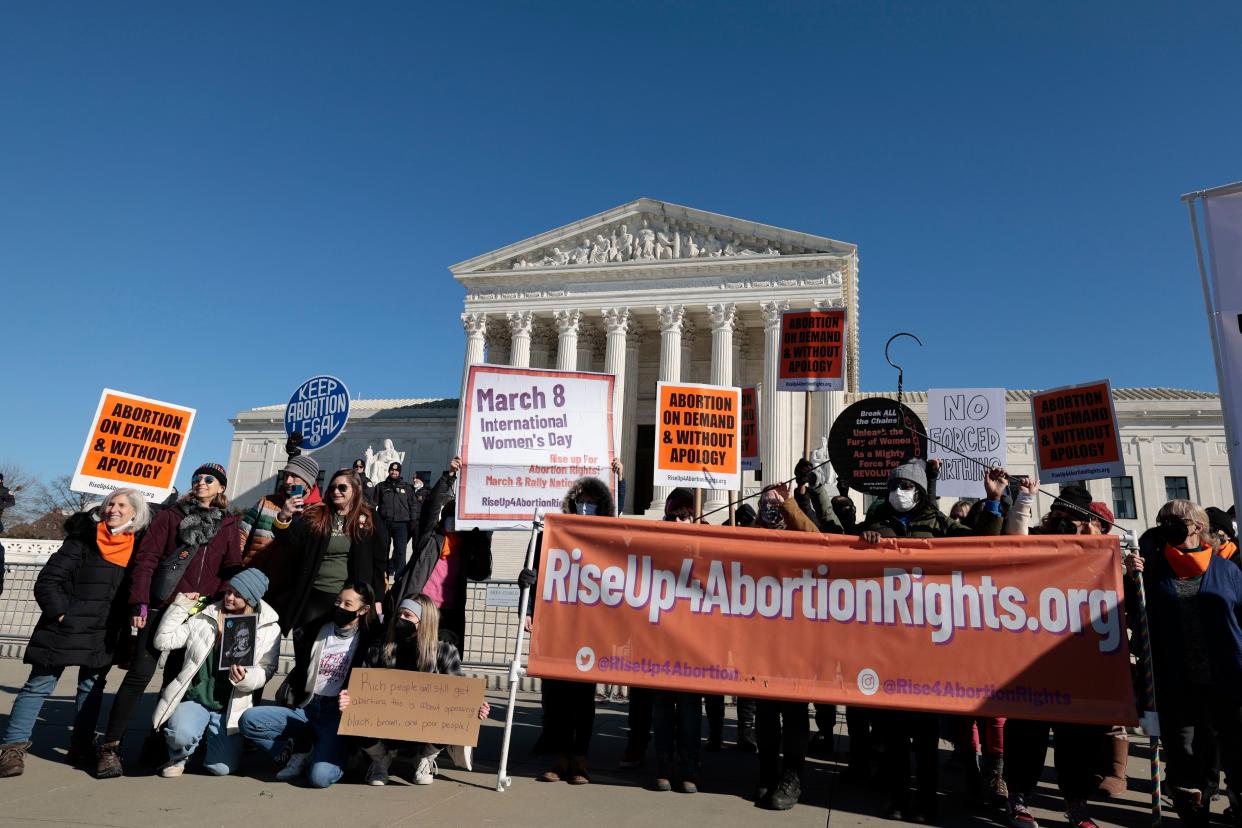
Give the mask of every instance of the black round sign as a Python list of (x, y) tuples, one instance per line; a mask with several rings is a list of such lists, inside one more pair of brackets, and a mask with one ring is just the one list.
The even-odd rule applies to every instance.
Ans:
[(856, 490), (879, 497), (885, 496), (888, 475), (891, 470), (911, 458), (927, 458), (927, 441), (920, 435), (926, 433), (923, 423), (911, 409), (890, 399), (874, 397), (856, 402), (845, 409), (831, 427), (828, 446), (831, 463), (840, 479)]

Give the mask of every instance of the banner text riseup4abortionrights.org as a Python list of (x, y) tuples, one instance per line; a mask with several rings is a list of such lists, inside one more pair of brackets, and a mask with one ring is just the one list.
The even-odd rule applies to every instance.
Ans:
[(582, 551), (554, 548), (548, 551), (547, 574), (541, 586), (543, 601), (572, 604), (618, 606), (647, 611), (649, 623), (659, 624), (662, 614), (685, 610), (695, 614), (792, 619), (796, 614), (811, 621), (930, 627), (933, 644), (949, 644), (957, 630), (986, 630), (1015, 632), (1084, 633), (1089, 629), (1099, 636), (1098, 648), (1103, 653), (1115, 652), (1124, 642), (1119, 596), (1115, 590), (1043, 587), (1035, 606), (1028, 606), (1027, 594), (1019, 587), (999, 584), (990, 576), (981, 576), (976, 584), (967, 580), (961, 571), (953, 571), (947, 581), (929, 581), (921, 568), (885, 568), (881, 579), (830, 578), (829, 565), (821, 564), (794, 577), (751, 576), (740, 562), (711, 561), (707, 568), (705, 583), (697, 576), (695, 559), (682, 559), (679, 571), (654, 567), (651, 556), (628, 555), (626, 567), (582, 563)]

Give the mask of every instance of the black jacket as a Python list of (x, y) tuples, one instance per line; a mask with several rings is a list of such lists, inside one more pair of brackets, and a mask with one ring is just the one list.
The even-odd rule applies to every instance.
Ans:
[[(451, 488), (455, 475), (446, 471), (423, 499), (421, 512), (413, 539), (414, 554), (396, 579), (392, 596), (394, 604), (408, 596), (419, 594), (431, 576), (443, 548), (445, 537), (438, 530), (443, 510), (452, 498)], [(457, 594), (457, 606), (466, 607), (467, 580), (481, 581), (490, 578), (492, 569), (491, 532), (474, 529), (454, 533), (457, 550), (464, 556), (458, 582), (450, 586)]]
[(382, 521), (400, 523), (408, 523), (418, 520), (418, 509), (414, 486), (403, 480), (386, 479), (375, 486), (374, 495), (379, 516)]
[[(274, 544), (280, 544), (270, 557), (265, 570), (271, 580), (268, 602), (279, 614), (282, 634), (288, 634), (301, 617), (313, 587), (314, 579), (327, 550), (330, 534), (317, 534), (304, 517), (298, 516), (287, 530), (274, 527)], [(352, 540), (349, 555), (348, 578), (365, 581), (372, 586), (377, 596), (384, 595), (384, 578), (388, 559), (389, 537), (384, 525), (368, 513), (368, 519), (373, 524), (371, 533)]]
[[(72, 515), (65, 523), (66, 539), (60, 549), (50, 557), (37, 578), (33, 593), (42, 613), (26, 649), (24, 662), (41, 667), (83, 666), (99, 669), (110, 664), (124, 633), (129, 630), (127, 592), (124, 587), (129, 571), (102, 559), (95, 539), (97, 524), (88, 512)], [(142, 540), (140, 532), (135, 538), (135, 551)], [(137, 556), (136, 550), (130, 561), (131, 568)]]

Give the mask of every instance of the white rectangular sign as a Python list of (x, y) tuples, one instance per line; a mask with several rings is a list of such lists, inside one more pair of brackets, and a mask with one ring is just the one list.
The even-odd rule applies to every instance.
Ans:
[(928, 459), (942, 461), (936, 487), (938, 496), (980, 498), (985, 496), (983, 481), (986, 468), (1006, 465), (1005, 401), (1006, 393), (1004, 388), (962, 388), (958, 389), (930, 389), (928, 393)]
[[(1213, 286), (1213, 322), (1216, 327), (1221, 401), (1225, 420), (1232, 480), (1235, 486), (1242, 485), (1242, 192), (1203, 198)], [(1208, 498), (1208, 493), (1201, 492), (1200, 499)]]
[(580, 477), (594, 475), (616, 490), (610, 467), (614, 456), (612, 412), (614, 377), (610, 374), (474, 365), (469, 370), (460, 412), (462, 469), (459, 476), (456, 522), (458, 527), (496, 530), (529, 528), (534, 511), (559, 512), (567, 489)]

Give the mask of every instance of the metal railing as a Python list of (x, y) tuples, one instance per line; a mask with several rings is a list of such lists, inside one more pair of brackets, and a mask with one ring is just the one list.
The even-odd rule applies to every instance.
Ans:
[[(468, 583), (466, 615), (466, 639), (462, 659), (464, 667), (508, 669), (520, 622), (517, 606), (517, 582), (510, 579)], [(24, 654), (25, 646), (41, 614), (33, 593), (34, 585), (43, 563), (18, 562), (5, 565), (4, 593), (0, 597), (0, 656), (19, 657)], [(293, 657), (292, 641), (286, 637), (282, 642), (282, 662), (288, 663)], [(523, 663), (528, 652), (528, 645), (524, 644)]]

